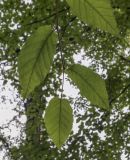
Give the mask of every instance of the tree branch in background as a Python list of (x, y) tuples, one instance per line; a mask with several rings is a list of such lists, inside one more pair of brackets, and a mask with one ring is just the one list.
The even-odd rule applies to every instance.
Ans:
[(130, 60), (126, 58), (121, 55), (119, 55), (121, 59), (129, 63), (130, 63)]
[(110, 105), (122, 95), (130, 86), (130, 84), (128, 84), (120, 93), (120, 94), (115, 97), (112, 99), (111, 99), (109, 103)]
[[(55, 16), (56, 16), (57, 12), (55, 13), (54, 13), (42, 19), (31, 22), (25, 25), (30, 25), (44, 21), (45, 21)], [(59, 11), (58, 10), (58, 14), (63, 12), (69, 10), (70, 7), (63, 9)]]

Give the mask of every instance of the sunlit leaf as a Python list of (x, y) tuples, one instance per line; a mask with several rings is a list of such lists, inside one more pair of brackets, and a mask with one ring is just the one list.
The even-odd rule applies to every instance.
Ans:
[(47, 130), (48, 133), (57, 147), (60, 148), (66, 140), (68, 137), (71, 131), (72, 127), (73, 118), (72, 111), (71, 107), (68, 101), (64, 99), (61, 99), (55, 98), (50, 101), (49, 105), (46, 110), (44, 119)]
[(22, 87), (22, 93), (24, 97), (28, 96), (34, 89), (37, 86), (43, 81), (48, 73), (53, 60), (53, 57), (56, 51), (55, 52), (56, 48), (57, 37), (56, 35), (52, 30), (50, 26), (43, 26), (39, 28), (38, 28), (34, 34), (28, 39), (23, 48), (19, 57), (18, 62), (18, 66), (20, 79), (20, 83)]
[(107, 91), (106, 91), (104, 79), (103, 81), (100, 76), (92, 71), (92, 70), (84, 66), (77, 64), (75, 64), (66, 71), (66, 72), (72, 80), (77, 86), (80, 90), (81, 94), (87, 98), (91, 103), (105, 109), (107, 109), (109, 108), (108, 99)]
[(112, 8), (109, 0), (66, 0), (69, 5), (70, 6), (73, 13), (74, 14), (81, 20), (86, 23), (93, 26), (105, 31), (109, 32), (113, 34), (118, 34), (118, 30), (114, 15), (113, 14)]

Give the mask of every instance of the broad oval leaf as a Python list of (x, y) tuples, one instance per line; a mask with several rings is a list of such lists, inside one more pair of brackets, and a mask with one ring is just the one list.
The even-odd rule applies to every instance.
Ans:
[(57, 98), (53, 98), (49, 103), (49, 105), (46, 110), (45, 113), (44, 122), (45, 120), (45, 125), (47, 129), (47, 131), (53, 141), (57, 147), (58, 148), (60, 148), (66, 140), (68, 137), (70, 133), (72, 128), (73, 118), (72, 110), (70, 105), (68, 101), (64, 99), (60, 100), (62, 99)]
[(106, 91), (104, 79), (103, 81), (100, 76), (92, 71), (92, 70), (84, 66), (78, 64), (74, 64), (76, 65), (71, 66), (66, 72), (72, 80), (77, 86), (80, 90), (81, 94), (87, 98), (91, 103), (105, 109), (107, 109), (109, 108), (108, 99), (107, 91)]
[(27, 97), (34, 89), (37, 86), (43, 81), (48, 73), (53, 60), (53, 57), (56, 51), (57, 36), (52, 30), (50, 26), (43, 26), (39, 28), (38, 28), (35, 32), (27, 41), (25, 45), (24, 45), (18, 60), (18, 66), (20, 81), (20, 83), (22, 87), (22, 93), (23, 97)]
[(70, 6), (73, 13), (74, 14), (81, 20), (86, 23), (91, 25), (100, 29), (111, 33), (112, 34), (118, 34), (118, 30), (116, 20), (115, 22), (115, 17), (114, 17), (111, 5), (109, 0), (66, 0), (69, 5)]

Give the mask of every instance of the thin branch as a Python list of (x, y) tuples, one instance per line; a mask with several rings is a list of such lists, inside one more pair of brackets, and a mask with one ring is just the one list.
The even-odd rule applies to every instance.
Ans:
[(130, 84), (129, 84), (118, 94), (120, 95), (118, 95), (112, 99), (111, 99), (109, 103), (110, 105), (116, 100), (123, 94), (124, 94), (126, 90), (130, 87)]
[(63, 27), (63, 33), (61, 37), (63, 37), (66, 30), (69, 26), (76, 18), (76, 16), (75, 16), (73, 17), (72, 17), (68, 23)]
[(121, 55), (119, 55), (121, 59), (129, 63), (130, 63), (130, 60)]
[(130, 60), (123, 56), (117, 53), (115, 53), (116, 55), (120, 57), (120, 59), (128, 63), (130, 63)]
[(60, 28), (59, 27), (59, 14), (58, 10), (59, 6), (59, 0), (56, 0), (56, 10), (57, 10), (56, 14), (57, 12), (56, 17), (56, 28), (58, 36), (59, 48), (60, 55), (62, 64), (62, 84), (61, 93), (61, 97), (60, 97), (62, 101), (63, 96), (64, 82), (64, 75), (65, 65), (63, 51), (62, 43), (62, 39), (68, 26), (69, 26), (70, 22), (71, 22), (77, 17), (74, 17), (64, 26)]
[[(120, 58), (121, 59), (128, 63), (130, 63), (130, 60), (123, 56), (117, 53), (116, 53)], [(126, 46), (130, 48), (130, 44), (124, 39), (122, 40), (122, 37), (120, 35), (119, 37), (121, 40), (122, 41), (123, 41), (124, 43), (128, 45)], [(123, 49), (126, 50), (125, 46), (123, 46)]]
[(30, 25), (44, 21), (45, 21), (57, 15), (58, 12), (58, 14), (66, 11), (69, 10), (70, 7), (63, 9), (52, 14), (44, 18), (37, 20), (34, 21), (27, 24), (25, 25)]

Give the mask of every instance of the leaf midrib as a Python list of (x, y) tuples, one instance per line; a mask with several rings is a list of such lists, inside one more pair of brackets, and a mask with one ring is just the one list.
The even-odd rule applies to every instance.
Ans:
[(61, 130), (60, 132), (61, 126), (61, 115), (62, 109), (61, 111), (62, 107), (62, 99), (60, 97), (60, 102), (59, 107), (60, 105), (59, 112), (59, 146), (60, 148), (61, 139), (60, 141), (61, 135)]

